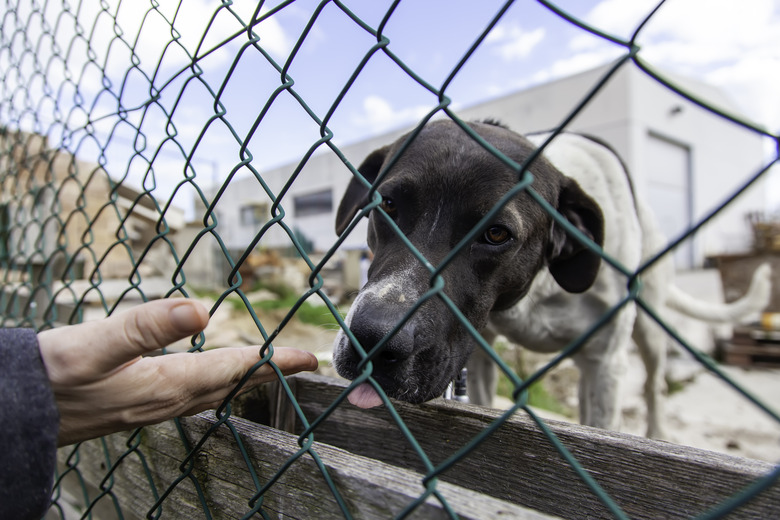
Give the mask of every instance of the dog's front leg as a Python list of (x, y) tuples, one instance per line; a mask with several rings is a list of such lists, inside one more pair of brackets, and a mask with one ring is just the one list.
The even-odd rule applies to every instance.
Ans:
[(622, 412), (621, 405), (622, 385), (627, 369), (627, 353), (636, 312), (632, 305), (620, 311), (607, 328), (596, 333), (573, 359), (580, 370), (579, 399), (580, 423), (586, 425), (613, 430), (620, 430)]
[(580, 424), (611, 430), (619, 430), (621, 425), (621, 406), (620, 401), (622, 378), (626, 370), (625, 363), (621, 363), (618, 358), (626, 358), (617, 351), (611, 355), (609, 360), (590, 359), (587, 355), (580, 355), (573, 357), (580, 371), (579, 394), (579, 402)]
[[(469, 399), (469, 403), (485, 406), (492, 406), (492, 402), (497, 390), (498, 376), (498, 371), (495, 361), (480, 346), (476, 346), (467, 363), (468, 378), (467, 391)], [(483, 337), (488, 344), (492, 346), (495, 340), (496, 336), (491, 330), (487, 329), (481, 333)]]
[(640, 312), (637, 319), (633, 337), (643, 361), (647, 372), (647, 376), (644, 389), (647, 406), (647, 437), (657, 439), (666, 439), (664, 403), (667, 392), (666, 373), (666, 352), (668, 340), (668, 336), (656, 322), (646, 313)]

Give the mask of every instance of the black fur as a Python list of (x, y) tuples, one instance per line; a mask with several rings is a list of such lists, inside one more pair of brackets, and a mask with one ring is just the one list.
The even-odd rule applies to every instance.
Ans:
[[(372, 353), (374, 377), (389, 396), (419, 403), (439, 395), (467, 361), (475, 343), (443, 299), (437, 296), (427, 299), (380, 349), (374, 349), (432, 286), (432, 271), (518, 181), (518, 172), (497, 159), (452, 121), (440, 121), (428, 124), (407, 148), (376, 188), (387, 203), (370, 214), (368, 244), (375, 254), (368, 280), (349, 317), (351, 330), (364, 351)], [(582, 292), (592, 285), (600, 265), (600, 257), (569, 236), (526, 192), (520, 192), (498, 214), (495, 219), (440, 272), (446, 296), (478, 331), (487, 324), (489, 312), (509, 308), (526, 294), (538, 271), (547, 265), (557, 282), (569, 292)], [(534, 177), (533, 189), (553, 205), (569, 222), (600, 245), (603, 240), (603, 218), (599, 207), (576, 183), (563, 175), (541, 156), (529, 168)], [(520, 165), (536, 149), (527, 139), (513, 132), (493, 118), (469, 124), (475, 132)], [(353, 179), (337, 210), (336, 231), (341, 234), (368, 200), (366, 186)], [(406, 136), (370, 154), (358, 170), (369, 182), (375, 183), (378, 175), (406, 140)], [(344, 334), (338, 341), (333, 361), (340, 375), (352, 379), (358, 376), (357, 367), (362, 357)], [(429, 263), (424, 265), (405, 246), (394, 228), (398, 228)], [(499, 243), (492, 238), (503, 238), (506, 230), (509, 238)]]

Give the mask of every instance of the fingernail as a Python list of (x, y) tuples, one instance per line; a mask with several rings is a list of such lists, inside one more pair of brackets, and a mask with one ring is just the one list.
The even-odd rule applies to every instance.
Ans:
[(207, 323), (207, 314), (206, 309), (194, 302), (187, 302), (185, 301), (171, 308), (169, 312), (169, 318), (173, 326), (183, 334), (194, 334), (202, 331)]

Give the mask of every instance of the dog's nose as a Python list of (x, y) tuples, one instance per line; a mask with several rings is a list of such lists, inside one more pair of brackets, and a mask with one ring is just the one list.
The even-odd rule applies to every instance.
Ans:
[[(381, 372), (399, 368), (411, 355), (414, 349), (414, 342), (412, 334), (405, 325), (385, 342), (380, 352), (373, 357), (374, 369)], [(397, 323), (376, 316), (372, 317), (364, 315), (357, 319), (353, 320), (352, 333), (365, 351), (369, 353), (387, 336), (392, 332)]]

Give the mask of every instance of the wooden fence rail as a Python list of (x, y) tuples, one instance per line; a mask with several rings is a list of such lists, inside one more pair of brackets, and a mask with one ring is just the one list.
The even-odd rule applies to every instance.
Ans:
[[(691, 518), (709, 510), (773, 468), (771, 464), (571, 424), (548, 421), (550, 429), (631, 518)], [(518, 413), (487, 440), (439, 478), (438, 489), (459, 517), (477, 519), (612, 518), (611, 514), (579, 478), (530, 418)], [(316, 451), (355, 519), (393, 518), (422, 493), (423, 465), (384, 408), (363, 411), (343, 402), (315, 431)], [(142, 465), (148, 468), (159, 494), (182, 475), (179, 468), (187, 453), (173, 421), (144, 429), (137, 452), (124, 457), (113, 474), (112, 490), (123, 510), (144, 517), (156, 502)], [(263, 484), (300, 448), (295, 434), (302, 430), (285, 397), (269, 385), (244, 400), (235, 410), (266, 425), (236, 417), (230, 418)], [(229, 428), (219, 427), (194, 459), (193, 472), (213, 518), (239, 518), (251, 509), (247, 503), (256, 492), (247, 464)], [(450, 456), (500, 415), (500, 411), (438, 400), (418, 406), (395, 402), (396, 409), (434, 465)], [(265, 496), (262, 508), (273, 518), (344, 518), (313, 459), (305, 455), (291, 466)], [(81, 445), (79, 467), (84, 478), (98, 488), (118, 456), (127, 451), (128, 434), (118, 434)], [(310, 421), (319, 416), (345, 388), (346, 382), (309, 374), (294, 376), (289, 381), (299, 404)], [(184, 479), (162, 503), (162, 518), (201, 518), (205, 515), (192, 479)], [(780, 518), (780, 484), (775, 484), (733, 513), (729, 518)], [(185, 437), (192, 446), (215, 424), (213, 411), (181, 420)], [(437, 499), (431, 497), (411, 518), (447, 518), (447, 514)], [(70, 455), (67, 448), (62, 450), (61, 463)]]

